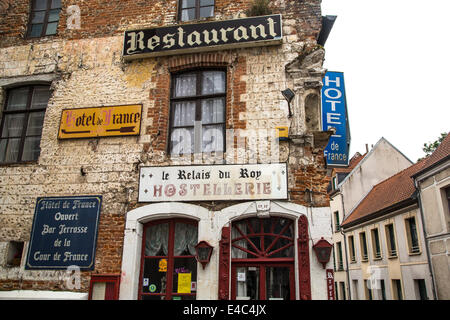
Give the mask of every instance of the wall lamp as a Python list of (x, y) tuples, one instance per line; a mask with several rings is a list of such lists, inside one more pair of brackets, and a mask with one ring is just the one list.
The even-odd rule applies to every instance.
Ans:
[(289, 118), (292, 117), (292, 113), (291, 111), (290, 104), (295, 95), (295, 93), (290, 89), (288, 88), (282, 91), (281, 92), (284, 97), (288, 103), (289, 114), (288, 116)]
[(323, 266), (324, 269), (329, 261), (331, 256), (332, 246), (329, 242), (322, 237), (321, 238), (313, 247), (314, 250), (316, 254), (318, 260)]
[(205, 241), (201, 241), (195, 246), (196, 254), (195, 258), (196, 256), (197, 261), (201, 263), (204, 269), (207, 264), (209, 263), (213, 249), (213, 248), (210, 244)]

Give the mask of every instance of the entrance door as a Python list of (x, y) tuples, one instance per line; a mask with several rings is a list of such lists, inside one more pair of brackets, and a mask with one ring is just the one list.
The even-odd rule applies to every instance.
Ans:
[(291, 300), (295, 299), (294, 272), (293, 265), (270, 265), (266, 264), (252, 265), (242, 265), (234, 264), (232, 268), (232, 299), (241, 300)]
[(253, 300), (263, 300), (267, 299), (280, 300), (295, 299), (294, 252), (294, 225), (292, 220), (280, 217), (260, 218), (255, 217), (238, 221), (232, 224), (231, 232), (232, 260), (232, 272), (231, 279), (232, 299)]

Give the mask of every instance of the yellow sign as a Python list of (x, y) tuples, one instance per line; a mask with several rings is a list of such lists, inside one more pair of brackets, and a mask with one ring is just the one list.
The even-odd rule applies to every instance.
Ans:
[(58, 137), (60, 139), (80, 138), (99, 137), (117, 136), (136, 135), (140, 135), (140, 128), (142, 109), (142, 105), (129, 105), (125, 106), (116, 106), (73, 109), (69, 109), (63, 110), (60, 125)]
[(178, 276), (178, 289), (177, 293), (191, 293), (191, 273), (179, 273)]
[(159, 262), (159, 272), (167, 272), (167, 259), (161, 259)]
[(289, 132), (289, 128), (286, 126), (278, 126), (276, 127), (277, 133), (277, 137), (281, 139), (287, 139), (288, 137)]

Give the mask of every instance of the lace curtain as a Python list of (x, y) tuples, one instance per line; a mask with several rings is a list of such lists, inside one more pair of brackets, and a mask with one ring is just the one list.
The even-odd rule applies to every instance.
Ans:
[[(176, 223), (175, 226), (174, 249), (174, 256), (187, 255), (195, 255), (195, 245), (197, 244), (198, 236), (197, 226), (183, 223)], [(169, 223), (165, 223), (152, 226), (147, 229), (145, 248), (145, 256), (168, 255)]]
[(185, 255), (182, 253), (188, 253), (191, 255), (195, 255), (195, 246), (197, 243), (198, 238), (198, 234), (197, 227), (194, 225), (182, 223), (176, 223), (175, 226), (174, 252), (174, 256)]
[(157, 255), (162, 250), (162, 255), (168, 255), (168, 233), (169, 227), (168, 223), (163, 223), (165, 224), (160, 224), (152, 226), (147, 229), (145, 248), (145, 256), (153, 256)]

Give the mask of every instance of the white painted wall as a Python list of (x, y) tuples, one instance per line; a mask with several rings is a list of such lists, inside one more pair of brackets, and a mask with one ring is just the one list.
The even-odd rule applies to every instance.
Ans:
[[(151, 220), (181, 217), (194, 219), (198, 221), (198, 241), (204, 240), (210, 243), (214, 248), (210, 263), (203, 269), (198, 263), (197, 276), (197, 300), (218, 300), (219, 245), (222, 227), (235, 220), (258, 215), (255, 201), (242, 203), (228, 207), (220, 211), (210, 211), (202, 207), (190, 204), (173, 202), (169, 203), (155, 203), (135, 209), (127, 213), (122, 265), (122, 275), (119, 299), (137, 299), (139, 284), (140, 258), (143, 224)], [(270, 201), (270, 215), (287, 217), (296, 221), (302, 214), (308, 217), (310, 240), (310, 263), (312, 299), (327, 299), (326, 277), (325, 270), (317, 260), (311, 246), (322, 237), (331, 242), (330, 213), (329, 208), (310, 208), (284, 201)], [(295, 273), (297, 291), (295, 296), (299, 297), (298, 286), (298, 266), (296, 258)], [(332, 260), (327, 267), (332, 268)], [(297, 223), (295, 238), (297, 240)]]

